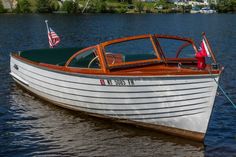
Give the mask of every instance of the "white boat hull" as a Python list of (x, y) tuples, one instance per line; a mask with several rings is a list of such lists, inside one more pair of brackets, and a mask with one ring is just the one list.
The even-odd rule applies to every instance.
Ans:
[[(163, 126), (167, 128), (173, 128), (187, 132), (194, 133), (202, 135), (202, 139), (207, 130), (212, 110), (217, 89), (217, 85), (211, 75), (191, 76), (169, 76), (143, 77), (105, 76), (101, 76), (74, 74), (64, 73), (57, 71), (53, 71), (25, 63), (12, 57), (11, 58), (11, 74), (14, 80), (28, 90), (41, 97), (56, 104), (64, 107), (110, 118), (120, 119), (142, 124), (150, 124), (150, 126)], [(214, 79), (218, 80), (219, 75), (214, 75)]]

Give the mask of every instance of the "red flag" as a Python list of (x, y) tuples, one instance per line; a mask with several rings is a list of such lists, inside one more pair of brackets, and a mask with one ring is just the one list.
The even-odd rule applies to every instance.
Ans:
[(58, 45), (60, 41), (60, 39), (58, 35), (49, 27), (48, 32), (48, 37), (50, 48), (52, 48)]
[(211, 57), (209, 50), (204, 39), (203, 39), (201, 43), (201, 46), (197, 54), (196, 53), (196, 57), (207, 57), (205, 56)]
[(205, 57), (207, 56), (210, 57), (210, 54), (208, 48), (204, 39), (203, 39), (201, 43), (201, 48), (200, 46), (199, 50), (196, 55), (197, 61), (198, 59), (197, 65), (198, 69), (205, 69), (206, 65)]

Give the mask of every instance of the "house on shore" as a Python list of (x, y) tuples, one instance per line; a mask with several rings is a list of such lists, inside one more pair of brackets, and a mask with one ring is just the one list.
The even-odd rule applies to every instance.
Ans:
[(185, 6), (189, 5), (194, 6), (208, 6), (212, 4), (216, 5), (218, 4), (218, 0), (168, 0), (168, 1), (173, 3), (178, 6)]

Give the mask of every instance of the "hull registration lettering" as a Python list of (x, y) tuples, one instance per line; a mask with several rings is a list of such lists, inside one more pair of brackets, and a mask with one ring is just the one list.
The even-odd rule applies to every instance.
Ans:
[(135, 86), (135, 81), (131, 79), (124, 80), (122, 79), (113, 79), (115, 80), (111, 79), (100, 79), (100, 84), (103, 86)]

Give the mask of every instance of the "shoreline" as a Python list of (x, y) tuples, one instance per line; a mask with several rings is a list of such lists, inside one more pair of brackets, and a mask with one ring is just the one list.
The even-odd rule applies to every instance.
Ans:
[(201, 15), (201, 14), (204, 15), (208, 15), (212, 14), (211, 15), (219, 14), (223, 15), (221, 14), (228, 14), (233, 15), (231, 14), (236, 14), (236, 12), (228, 12), (220, 13), (222, 12), (218, 13), (220, 12), (212, 13), (188, 13), (190, 12), (184, 13), (180, 12), (172, 13), (174, 12), (168, 13), (139, 13), (135, 12), (129, 13), (68, 13), (64, 12), (60, 13), (49, 13), (51, 12), (47, 13), (20, 13), (8, 12), (6, 13), (0, 13), (0, 15), (31, 15), (35, 14), (35, 15), (39, 14), (43, 15), (44, 14), (61, 15), (95, 15), (102, 14), (106, 15), (106, 14), (123, 15), (133, 15), (131, 14), (136, 15), (134, 14), (139, 15), (151, 14), (155, 15), (172, 14), (182, 14)]
[(162, 14), (183, 13), (181, 14), (187, 13), (191, 13), (193, 14), (198, 13), (213, 14), (209, 10), (219, 13), (236, 13), (236, 9), (233, 3), (229, 6), (225, 6), (225, 4), (217, 3), (208, 4), (202, 3), (197, 4), (187, 3), (171, 2), (163, 0), (148, 2), (136, 0), (129, 0), (121, 2), (114, 0), (99, 0), (96, 2), (91, 1), (89, 4), (90, 5), (86, 4), (86, 0), (80, 2), (78, 1), (70, 1), (60, 2), (55, 0), (53, 4), (46, 1), (39, 3), (35, 0), (24, 0), (26, 3), (19, 1), (15, 6), (11, 5), (11, 8), (4, 8), (0, 1), (0, 14), (17, 14), (34, 13), (39, 14), (37, 13), (68, 14), (95, 14), (100, 13), (123, 14)]

